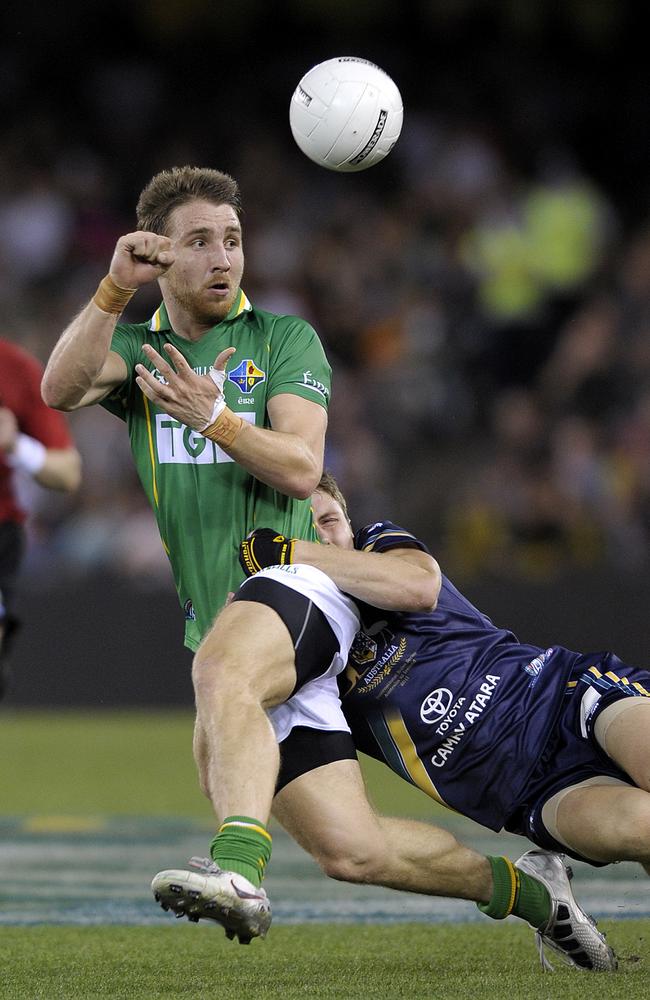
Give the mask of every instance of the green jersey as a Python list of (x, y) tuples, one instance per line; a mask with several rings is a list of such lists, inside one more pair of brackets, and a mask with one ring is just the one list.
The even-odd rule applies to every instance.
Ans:
[(134, 366), (139, 363), (156, 372), (141, 347), (147, 342), (165, 358), (164, 343), (174, 344), (197, 374), (207, 374), (220, 351), (233, 345), (237, 352), (228, 360), (224, 394), (228, 407), (248, 422), (267, 429), (270, 425), (266, 404), (275, 395), (288, 392), (327, 407), (332, 373), (317, 334), (304, 320), (290, 316), (278, 316), (252, 307), (242, 291), (227, 317), (194, 343), (182, 338), (173, 332), (163, 304), (148, 323), (117, 325), (110, 348), (125, 360), (129, 377), (101, 404), (126, 421), (138, 474), (153, 509), (165, 550), (169, 557), (179, 598), (185, 613), (185, 643), (194, 650), (227, 599), (228, 592), (236, 590), (244, 577), (238, 562), (239, 542), (255, 527), (271, 527), (289, 536), (317, 541), (312, 519), (310, 500), (295, 500), (260, 482), (215, 443), (171, 417), (147, 399), (135, 381)]

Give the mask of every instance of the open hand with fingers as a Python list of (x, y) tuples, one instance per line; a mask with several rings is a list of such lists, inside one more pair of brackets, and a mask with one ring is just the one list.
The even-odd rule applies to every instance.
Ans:
[(148, 359), (156, 366), (157, 372), (165, 381), (161, 381), (141, 364), (135, 366), (137, 384), (148, 399), (170, 416), (195, 430), (202, 431), (212, 422), (216, 404), (223, 399), (223, 386), (226, 375), (225, 371), (226, 363), (235, 351), (234, 347), (227, 348), (219, 354), (210, 373), (206, 375), (197, 375), (180, 352), (171, 343), (164, 346), (168, 359), (164, 358), (149, 345), (145, 344), (142, 349)]

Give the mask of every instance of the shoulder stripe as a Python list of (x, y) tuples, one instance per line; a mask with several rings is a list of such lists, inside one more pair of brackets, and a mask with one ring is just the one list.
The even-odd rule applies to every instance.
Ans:
[(370, 540), (364, 545), (362, 550), (365, 551), (371, 550), (377, 542), (383, 539), (396, 538), (415, 541), (415, 537), (411, 533), (403, 531), (384, 531), (372, 536)]
[(152, 317), (150, 322), (149, 329), (152, 331), (156, 332), (160, 331), (161, 327), (161, 312), (162, 306), (160, 306), (155, 312)]
[(235, 318), (245, 311), (252, 311), (252, 305), (250, 301), (245, 294), (241, 288), (240, 290), (240, 296), (238, 304), (235, 312), (233, 318)]

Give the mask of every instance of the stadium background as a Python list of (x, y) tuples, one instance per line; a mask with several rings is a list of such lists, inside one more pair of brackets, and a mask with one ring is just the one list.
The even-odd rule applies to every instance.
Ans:
[[(645, 662), (644, 615), (650, 593), (650, 337), (650, 281), (648, 71), (636, 4), (611, 0), (525, 3), (472, 0), (362, 4), (244, 0), (230, 5), (193, 0), (65, 3), (59, 17), (45, 17), (30, 0), (3, 13), (0, 104), (0, 333), (46, 358), (58, 334), (104, 274), (117, 236), (134, 227), (134, 204), (141, 187), (158, 168), (189, 162), (226, 168), (240, 180), (245, 203), (246, 292), (263, 307), (306, 315), (321, 333), (335, 371), (327, 460), (349, 497), (358, 525), (387, 514), (424, 537), (448, 573), (499, 622), (511, 624), (528, 640), (588, 648), (614, 647), (627, 660)], [(22, 611), (26, 627), (16, 654), (16, 678), (8, 704), (189, 703), (191, 696), (170, 573), (133, 470), (122, 423), (96, 408), (70, 418), (86, 471), (81, 492), (71, 500), (25, 488), (32, 511)], [(314, 62), (338, 53), (360, 54), (383, 65), (401, 87), (406, 109), (403, 135), (387, 162), (367, 173), (343, 177), (318, 169), (295, 149), (288, 129), (287, 102), (300, 75)], [(158, 303), (154, 287), (135, 298), (128, 317), (145, 318)], [(82, 653), (93, 648), (92, 670)]]
[[(646, 663), (647, 609), (650, 597), (650, 225), (648, 66), (639, 6), (630, 0), (414, 0), (349, 3), (345, 0), (69, 2), (47, 10), (33, 0), (3, 10), (0, 50), (0, 333), (46, 359), (60, 331), (103, 277), (117, 236), (133, 228), (137, 192), (157, 169), (188, 162), (226, 168), (241, 182), (245, 205), (246, 292), (260, 306), (306, 315), (320, 332), (335, 370), (327, 461), (348, 494), (357, 524), (388, 515), (422, 535), (447, 571), (484, 610), (531, 641), (616, 650), (625, 660)], [(444, 929), (438, 921), (480, 919), (471, 905), (333, 884), (277, 832), (269, 884), (278, 919), (268, 943), (244, 956), (196, 928), (170, 926), (148, 897), (149, 874), (204, 847), (212, 828), (209, 808), (197, 790), (191, 757), (189, 657), (181, 644), (182, 621), (157, 533), (135, 477), (123, 425), (97, 407), (69, 421), (84, 459), (84, 486), (70, 501), (21, 484), (31, 512), (13, 686), (0, 711), (3, 973), (0, 997), (213, 995), (216, 961), (221, 996), (431, 997), (432, 981), (444, 996), (540, 997), (531, 936), (524, 927)], [(311, 165), (294, 147), (288, 127), (288, 101), (298, 79), (313, 63), (336, 54), (360, 54), (387, 69), (402, 90), (406, 112), (403, 135), (386, 163), (360, 175), (336, 176)], [(607, 996), (646, 997), (645, 928), (648, 909), (644, 885), (631, 865), (598, 873), (577, 865), (580, 897), (608, 926), (626, 966)], [(491, 839), (384, 772), (365, 768), (375, 803), (384, 810), (446, 822), (479, 850), (519, 854), (520, 842)], [(593, 985), (561, 977), (543, 995), (587, 998)], [(134, 298), (128, 317), (143, 319), (158, 305), (154, 288)], [(356, 921), (353, 934), (332, 934), (317, 920)]]

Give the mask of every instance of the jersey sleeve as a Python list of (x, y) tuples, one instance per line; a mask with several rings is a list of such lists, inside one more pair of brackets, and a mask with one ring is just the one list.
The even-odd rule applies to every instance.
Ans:
[(125, 419), (133, 389), (135, 365), (142, 360), (142, 346), (144, 339), (141, 329), (134, 325), (118, 324), (113, 333), (110, 349), (122, 357), (127, 367), (127, 377), (123, 383), (115, 388), (111, 394), (101, 401), (101, 406), (121, 419)]
[(21, 382), (21, 406), (16, 415), (20, 431), (41, 442), (46, 448), (63, 449), (74, 447), (66, 419), (62, 413), (47, 406), (42, 400), (40, 387), (43, 373), (43, 368), (39, 362), (25, 354), (21, 359), (19, 378)]
[[(324, 409), (328, 407), (331, 389), (331, 369), (317, 333), (307, 322), (296, 317), (282, 317), (286, 324), (284, 335), (274, 333), (271, 349), (271, 362), (268, 398), (283, 393), (290, 393), (320, 404)], [(278, 347), (274, 342), (277, 338)]]
[(355, 536), (354, 547), (362, 551), (375, 552), (384, 552), (397, 548), (413, 548), (429, 553), (427, 546), (410, 532), (389, 521), (381, 521), (366, 526), (358, 531)]

